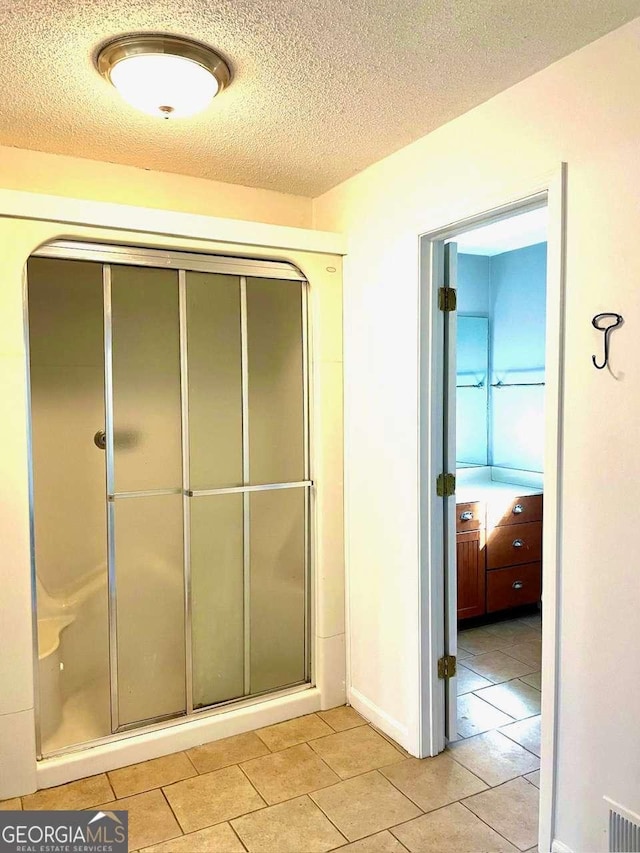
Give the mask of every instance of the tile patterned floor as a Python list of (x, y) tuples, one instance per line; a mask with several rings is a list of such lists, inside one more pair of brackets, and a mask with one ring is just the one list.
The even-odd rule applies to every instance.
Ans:
[(499, 729), (525, 747), (539, 755), (539, 717), (540, 713), (541, 619), (538, 614), (515, 619), (511, 619), (481, 627), (458, 631), (459, 664), (458, 669), (458, 733), (460, 737), (468, 737), (492, 730)]
[(460, 698), (465, 720), (459, 725), (464, 736), (436, 758), (417, 760), (375, 730), (350, 707), (335, 708), (163, 757), (1, 803), (0, 808), (128, 808), (131, 850), (149, 853), (314, 853), (339, 849), (351, 853), (476, 853), (480, 851), (529, 851), (536, 844), (539, 773), (539, 691), (535, 664), (540, 634), (536, 622), (531, 619), (461, 632)]
[(450, 745), (448, 752), (458, 762), (488, 785), (489, 789), (464, 799), (464, 805), (501, 837), (509, 841), (513, 849), (528, 851), (536, 847), (538, 818), (541, 690), (541, 616), (537, 614), (458, 632), (459, 663), (458, 672), (458, 741)]

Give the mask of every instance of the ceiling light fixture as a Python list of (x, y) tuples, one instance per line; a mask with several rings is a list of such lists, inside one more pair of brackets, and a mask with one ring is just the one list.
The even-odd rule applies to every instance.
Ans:
[(99, 72), (112, 83), (124, 100), (145, 113), (163, 118), (191, 116), (205, 109), (216, 95), (230, 84), (231, 71), (224, 59), (208, 46), (182, 37), (160, 34), (130, 34), (121, 36), (105, 44), (97, 53), (96, 64)]

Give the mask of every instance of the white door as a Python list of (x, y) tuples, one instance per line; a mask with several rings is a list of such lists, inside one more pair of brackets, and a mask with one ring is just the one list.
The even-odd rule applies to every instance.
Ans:
[[(457, 578), (456, 555), (456, 499), (454, 494), (443, 497), (444, 529), (444, 633), (445, 637), (444, 656), (457, 657)], [(456, 310), (444, 310), (444, 374), (443, 387), (444, 391), (443, 458), (443, 472), (455, 475), (456, 469)], [(457, 740), (457, 679), (455, 675), (445, 678), (445, 735), (448, 741)], [(444, 248), (444, 286), (457, 293), (457, 244), (449, 241)]]

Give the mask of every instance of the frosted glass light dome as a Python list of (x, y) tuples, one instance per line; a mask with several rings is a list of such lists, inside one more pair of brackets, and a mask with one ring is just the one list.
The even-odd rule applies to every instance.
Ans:
[(207, 46), (174, 36), (130, 36), (121, 37), (104, 46), (97, 57), (97, 68), (114, 86), (126, 102), (149, 115), (166, 118), (191, 116), (205, 109), (216, 95), (230, 83), (230, 70), (222, 58)]

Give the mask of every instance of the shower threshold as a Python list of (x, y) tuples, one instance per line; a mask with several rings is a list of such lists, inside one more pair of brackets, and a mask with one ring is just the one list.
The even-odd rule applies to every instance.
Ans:
[[(299, 682), (276, 690), (251, 695), (196, 709), (190, 714), (183, 712), (149, 722), (127, 726), (112, 734), (93, 738), (61, 748), (48, 750), (37, 757), (38, 762), (45, 762), (49, 760), (88, 751), (96, 747), (117, 743), (136, 736), (152, 733), (192, 723), (196, 721), (252, 707), (269, 701), (289, 697), (315, 688), (311, 682)], [(89, 722), (83, 728), (88, 733), (95, 728), (96, 723)], [(52, 746), (58, 738), (52, 737), (48, 742)], [(78, 724), (74, 717), (68, 724)]]

